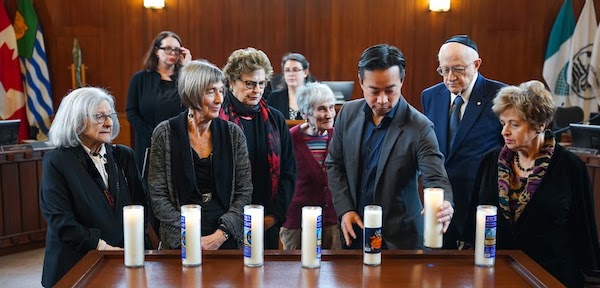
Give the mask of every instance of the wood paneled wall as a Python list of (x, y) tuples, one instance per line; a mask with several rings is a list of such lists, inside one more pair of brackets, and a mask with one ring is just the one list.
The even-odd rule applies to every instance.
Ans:
[[(171, 30), (179, 34), (195, 58), (204, 58), (222, 67), (233, 50), (250, 46), (263, 50), (269, 55), (276, 72), (280, 72), (280, 59), (287, 51), (302, 52), (311, 63), (311, 71), (319, 80), (356, 80), (358, 58), (366, 47), (379, 43), (388, 43), (399, 47), (404, 53), (407, 60), (407, 74), (402, 93), (412, 105), (420, 108), (420, 91), (442, 80), (435, 70), (437, 63), (437, 51), (444, 40), (455, 34), (468, 34), (477, 42), (483, 62), (481, 71), (486, 77), (513, 84), (533, 79), (540, 79), (548, 37), (563, 0), (453, 0), (451, 11), (443, 13), (429, 12), (427, 0), (218, 0), (166, 0), (166, 8), (162, 10), (143, 9), (142, 0), (113, 0), (91, 1), (69, 0), (33, 0), (43, 28), (49, 61), (55, 109), (71, 87), (70, 71), (71, 51), (75, 37), (79, 40), (83, 54), (83, 61), (87, 66), (86, 76), (88, 85), (107, 87), (116, 97), (118, 112), (124, 112), (129, 81), (132, 74), (141, 68), (142, 57), (154, 36), (162, 30)], [(129, 144), (127, 121), (121, 116), (123, 132), (116, 142)], [(16, 0), (3, 0), (12, 18), (16, 7)], [(584, 0), (573, 0), (576, 19), (582, 9)], [(360, 87), (355, 85), (354, 98), (361, 97)], [(596, 12), (600, 17), (600, 1), (595, 1)]]

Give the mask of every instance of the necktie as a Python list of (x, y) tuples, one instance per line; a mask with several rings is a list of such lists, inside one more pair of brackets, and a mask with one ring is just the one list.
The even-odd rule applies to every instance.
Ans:
[(448, 145), (447, 149), (448, 153), (450, 150), (460, 123), (461, 106), (462, 106), (464, 102), (462, 97), (459, 95), (454, 99), (452, 109), (450, 116), (448, 130), (448, 140), (447, 145)]

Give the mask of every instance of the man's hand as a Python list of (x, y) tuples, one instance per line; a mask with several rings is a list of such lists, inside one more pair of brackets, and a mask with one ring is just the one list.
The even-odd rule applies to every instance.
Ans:
[(357, 238), (356, 234), (353, 229), (353, 224), (355, 223), (362, 229), (364, 229), (364, 225), (360, 218), (360, 217), (356, 211), (349, 211), (343, 215), (340, 224), (344, 237), (347, 246), (351, 246), (352, 240)]
[(451, 220), (453, 216), (454, 210), (452, 206), (449, 201), (444, 201), (441, 207), (440, 208), (441, 211), (436, 214), (439, 223), (443, 223), (442, 233), (446, 233), (447, 230), (449, 226)]

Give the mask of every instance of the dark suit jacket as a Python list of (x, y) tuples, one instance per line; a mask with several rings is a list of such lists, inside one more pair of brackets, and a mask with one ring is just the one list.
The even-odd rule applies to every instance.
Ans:
[(490, 150), (502, 146), (504, 141), (501, 135), (502, 128), (498, 119), (491, 109), (492, 102), (498, 90), (506, 84), (484, 78), (479, 74), (472, 91), (451, 150), (447, 151), (448, 126), (450, 107), (450, 92), (442, 82), (423, 91), (421, 97), (423, 112), (435, 125), (434, 129), (440, 149), (446, 158), (445, 165), (448, 177), (451, 182), (455, 205), (455, 212), (451, 226), (445, 238), (451, 237), (448, 242), (453, 242), (459, 239), (463, 231), (476, 174), (474, 170), (479, 164), (482, 156)]
[(467, 241), (474, 244), (476, 206), (482, 204), (498, 206), (496, 249), (507, 249), (522, 250), (541, 266), (568, 287), (583, 287), (581, 271), (598, 269), (598, 239), (595, 218), (593, 194), (586, 166), (582, 160), (557, 144), (547, 171), (536, 191), (515, 224), (503, 217), (499, 206), (498, 183), (498, 155), (501, 149), (495, 149), (484, 156), (477, 177), (472, 207), (469, 212), (468, 227), (465, 231)]
[(123, 247), (123, 206), (133, 204), (141, 204), (146, 206), (146, 194), (134, 162), (133, 151), (128, 147), (120, 145), (118, 149), (107, 144), (107, 172), (109, 176), (109, 189), (114, 198), (115, 207), (111, 208), (101, 186), (103, 182), (92, 161), (82, 147), (67, 148), (61, 147), (47, 153), (43, 159), (43, 169), (40, 193), (40, 207), (47, 224), (46, 246), (42, 282), (45, 287), (51, 287), (75, 265), (88, 251), (96, 249), (100, 238), (112, 246)]
[[(452, 203), (452, 191), (443, 165), (444, 158), (438, 147), (431, 121), (410, 105), (402, 96), (398, 102), (399, 106), (385, 136), (376, 173), (374, 202), (383, 207), (383, 238), (388, 249), (418, 249), (423, 247), (423, 218), (421, 211), (423, 207), (419, 197), (418, 186), (418, 177), (421, 176), (423, 187), (438, 187), (444, 189), (444, 199)], [(359, 181), (360, 153), (363, 127), (365, 123), (365, 115), (363, 108), (366, 103), (364, 99), (347, 102), (340, 110), (335, 126), (335, 132), (329, 146), (329, 153), (326, 161), (329, 185), (332, 193), (335, 210), (339, 218), (349, 211), (357, 211), (356, 196), (360, 191)]]

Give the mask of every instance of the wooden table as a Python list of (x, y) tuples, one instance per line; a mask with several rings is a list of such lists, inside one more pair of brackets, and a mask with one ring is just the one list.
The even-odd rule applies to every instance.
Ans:
[(91, 251), (58, 283), (57, 287), (261, 287), (453, 287), (563, 287), (560, 283), (521, 251), (498, 251), (495, 268), (484, 268), (473, 266), (473, 251), (449, 251), (445, 250), (431, 251), (383, 251), (382, 266), (372, 267), (362, 265), (362, 251), (324, 251), (320, 269), (306, 269), (301, 267), (300, 251), (284, 251), (274, 250), (265, 252), (265, 262), (263, 267), (251, 268), (243, 266), (242, 251), (203, 251), (203, 265), (196, 268), (185, 268), (181, 266), (180, 252), (176, 250), (170, 251), (146, 251), (144, 268), (125, 268), (123, 262), (123, 252), (110, 252)]

